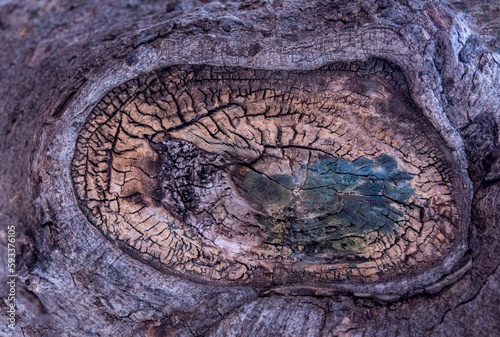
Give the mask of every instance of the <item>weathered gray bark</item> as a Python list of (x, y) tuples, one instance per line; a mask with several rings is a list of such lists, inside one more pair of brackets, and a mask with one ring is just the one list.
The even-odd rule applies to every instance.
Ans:
[[(17, 226), (17, 328), (7, 329), (6, 300), (0, 302), (1, 336), (451, 336), (492, 336), (500, 332), (500, 243), (500, 55), (499, 3), (418, 1), (251, 1), (237, 2), (184, 1), (154, 2), (72, 1), (4, 2), (0, 2), (0, 75), (0, 141), (3, 160), (0, 164), (0, 236), (2, 255), (0, 296), (7, 295), (7, 225)], [(387, 99), (384, 123), (365, 126), (362, 137), (378, 139), (389, 148), (399, 146), (419, 160), (404, 167), (418, 169), (430, 157), (421, 185), (411, 185), (422, 201), (429, 190), (436, 196), (452, 195), (435, 220), (443, 236), (404, 237), (409, 248), (413, 242), (430, 242), (412, 264), (401, 254), (386, 253), (398, 268), (354, 273), (353, 263), (336, 274), (323, 269), (324, 259), (313, 259), (312, 267), (274, 251), (273, 261), (253, 258), (263, 251), (251, 247), (235, 259), (215, 244), (210, 249), (202, 239), (193, 239), (188, 246), (174, 245), (178, 258), (154, 249), (147, 239), (143, 249), (128, 240), (130, 233), (112, 229), (107, 219), (118, 211), (107, 205), (105, 218), (95, 218), (92, 209), (104, 210), (107, 194), (78, 178), (99, 176), (78, 153), (101, 150), (118, 139), (131, 143), (116, 135), (93, 148), (86, 126), (114, 127), (98, 117), (127, 87), (120, 85), (154, 77), (150, 72), (179, 65), (182, 72), (161, 78), (184, 78), (195, 67), (252, 79), (256, 85), (304, 98), (308, 87), (317, 89), (308, 97), (324, 93), (333, 106), (341, 101), (325, 83), (344, 83), (354, 101), (346, 103), (342, 124), (349, 126), (356, 113), (369, 115)], [(216, 176), (230, 175), (236, 195), (273, 222), (298, 215), (290, 213), (274, 215), (255, 200), (268, 180), (242, 174), (251, 168), (274, 178), (273, 165), (252, 166), (248, 148), (230, 158), (219, 158), (222, 167)], [(142, 155), (143, 163), (155, 162), (166, 153), (158, 144), (176, 148), (191, 122), (163, 128), (171, 133), (147, 141), (155, 151)], [(184, 139), (202, 167), (214, 159), (206, 153), (225, 152), (195, 139), (213, 140), (210, 132), (199, 131), (197, 138)], [(246, 84), (229, 80), (218, 84), (253, 102), (237, 104), (248, 115), (256, 99), (242, 89)], [(170, 214), (177, 212), (178, 221), (205, 221), (185, 210), (186, 201), (174, 207), (175, 199), (162, 198)], [(329, 151), (311, 141), (279, 159), (283, 167), (301, 158), (305, 151)], [(119, 111), (133, 119), (139, 110), (143, 127), (154, 122), (143, 116), (163, 114), (145, 105), (128, 106)], [(177, 175), (147, 164), (142, 169), (163, 181), (166, 191)], [(262, 240), (268, 246), (285, 244), (283, 228), (274, 225)], [(301, 237), (289, 247), (310, 259), (307, 238)], [(437, 187), (425, 188), (428, 171), (441, 165), (439, 170)], [(220, 221), (242, 238), (249, 233), (245, 223), (228, 223)], [(241, 113), (232, 104), (207, 114), (210, 118), (222, 110), (230, 120)], [(420, 210), (408, 226), (423, 224), (433, 217)], [(390, 94), (381, 99), (367, 88), (382, 83)], [(328, 266), (340, 269), (344, 254), (324, 252), (325, 257), (341, 261)], [(303, 115), (316, 108), (304, 101), (292, 107)], [(272, 189), (272, 196), (264, 195), (264, 201), (281, 200), (281, 186)], [(285, 206), (310, 212), (311, 206), (290, 203)], [(207, 207), (217, 199), (197, 200), (196, 207)], [(204, 90), (213, 77), (190, 86)], [(405, 145), (396, 142), (407, 133), (413, 141)], [(256, 130), (267, 122), (259, 120), (248, 124)], [(120, 157), (115, 147), (102, 156)], [(144, 187), (140, 194), (152, 196), (154, 188)], [(336, 155), (351, 161), (352, 150)], [(187, 263), (199, 255), (206, 259), (198, 264)], [(431, 202), (420, 209), (438, 211)], [(252, 223), (255, 236), (265, 230)], [(290, 146), (278, 142), (272, 146), (280, 150)], [(143, 220), (126, 218), (134, 227)], [(150, 135), (134, 124), (141, 137)], [(235, 132), (229, 122), (223, 132)], [(267, 147), (256, 141), (249, 148)], [(229, 196), (220, 207), (232, 205)], [(373, 153), (371, 165), (382, 155)], [(308, 132), (324, 135), (312, 126)], [(200, 117), (192, 117), (207, 125), (212, 125)], [(127, 197), (123, 189), (114, 196)], [(335, 252), (345, 249), (332, 243)], [(258, 100), (273, 101), (264, 94)], [(279, 72), (286, 80), (275, 81)], [(339, 194), (344, 203), (351, 197)], [(142, 199), (137, 202), (153, 207)]]

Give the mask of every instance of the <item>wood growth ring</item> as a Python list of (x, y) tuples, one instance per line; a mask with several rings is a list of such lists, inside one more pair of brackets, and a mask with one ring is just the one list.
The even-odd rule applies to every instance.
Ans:
[(72, 164), (73, 183), (80, 206), (89, 220), (109, 238), (156, 267), (202, 279), (266, 284), (364, 282), (388, 281), (421, 274), (442, 262), (460, 243), (464, 235), (461, 197), (463, 185), (458, 177), (460, 172), (443, 140), (439, 137), (411, 99), (406, 79), (400, 69), (379, 58), (364, 62), (336, 63), (316, 70), (300, 71), (280, 71), (204, 66), (171, 66), (126, 82), (108, 93), (94, 108), (79, 135)]

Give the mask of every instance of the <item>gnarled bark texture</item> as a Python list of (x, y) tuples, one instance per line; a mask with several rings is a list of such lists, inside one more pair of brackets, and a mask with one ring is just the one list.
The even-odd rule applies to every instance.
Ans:
[(130, 1), (42, 1), (0, 2), (0, 60), (0, 141), (2, 145), (0, 212), (2, 253), (7, 253), (7, 226), (17, 226), (17, 323), (14, 329), (7, 327), (7, 262), (1, 264), (1, 336), (494, 336), (500, 331), (500, 94), (500, 2), (384, 1)]

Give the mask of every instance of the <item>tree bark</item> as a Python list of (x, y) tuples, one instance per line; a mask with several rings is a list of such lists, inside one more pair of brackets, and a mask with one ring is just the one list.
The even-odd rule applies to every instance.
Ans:
[[(1, 80), (1, 129), (0, 197), (1, 285), (1, 336), (494, 336), (500, 329), (500, 243), (500, 95), (500, 6), (499, 2), (377, 1), (331, 2), (319, 1), (147, 1), (98, 1), (0, 1)], [(15, 303), (15, 324), (8, 327), (10, 303)], [(15, 269), (7, 262), (15, 237)], [(12, 278), (15, 282), (15, 301), (10, 299)]]

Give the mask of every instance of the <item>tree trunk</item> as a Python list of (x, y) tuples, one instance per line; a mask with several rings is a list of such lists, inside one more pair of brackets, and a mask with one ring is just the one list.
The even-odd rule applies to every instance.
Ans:
[(180, 1), (101, 1), (0, 1), (1, 78), (0, 137), (2, 146), (0, 212), (1, 263), (1, 336), (493, 336), (500, 331), (500, 225), (500, 24), (500, 3), (417, 1)]

